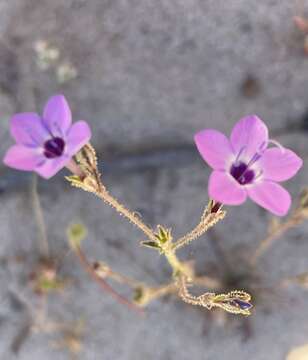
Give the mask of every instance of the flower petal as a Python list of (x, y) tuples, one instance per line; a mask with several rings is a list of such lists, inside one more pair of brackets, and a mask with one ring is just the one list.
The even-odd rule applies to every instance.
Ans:
[(67, 102), (63, 95), (55, 95), (49, 99), (44, 109), (43, 117), (43, 121), (47, 127), (51, 132), (54, 136), (58, 136), (63, 137), (66, 133), (69, 128), (70, 128), (72, 120), (71, 111)]
[(31, 148), (20, 145), (15, 145), (10, 147), (6, 153), (3, 161), (5, 165), (15, 169), (27, 171), (31, 171), (35, 169), (38, 165), (44, 161), (44, 157), (36, 151), (36, 149)]
[(284, 181), (289, 179), (295, 175), (302, 166), (303, 162), (301, 158), (297, 156), (294, 152), (288, 149), (272, 148), (266, 150), (259, 161), (258, 161), (261, 166), (264, 178), (267, 180), (278, 181)]
[(220, 203), (230, 205), (240, 205), (246, 200), (247, 196), (246, 190), (233, 179), (228, 173), (221, 171), (213, 171), (210, 177), (209, 182), (209, 196), (214, 200)]
[(62, 156), (57, 158), (51, 159), (46, 159), (44, 163), (40, 166), (36, 167), (35, 171), (41, 176), (46, 179), (48, 179), (55, 175), (58, 172), (68, 164), (71, 159), (70, 157), (66, 156)]
[(248, 161), (258, 152), (266, 147), (268, 142), (268, 130), (264, 122), (255, 115), (251, 115), (244, 118), (237, 122), (232, 131), (230, 139), (234, 151), (237, 155), (240, 151), (245, 156), (247, 161)]
[(264, 208), (268, 210), (274, 214), (278, 216), (284, 216), (288, 211), (290, 207), (291, 203), (291, 198), (289, 193), (280, 185), (270, 181), (264, 181), (252, 186), (247, 189), (249, 197), (259, 205)]
[(91, 137), (91, 131), (89, 125), (84, 121), (77, 121), (77, 122), (73, 124), (68, 133), (67, 138), (67, 153), (71, 156), (75, 155), (86, 143), (88, 143)]
[(213, 169), (218, 170), (224, 170), (229, 159), (233, 157), (232, 148), (230, 142), (226, 136), (220, 132), (215, 130), (210, 129), (206, 129), (197, 133), (194, 138), (197, 147), (200, 153), (203, 158)]
[(12, 136), (16, 142), (22, 144), (26, 146), (40, 146), (49, 136), (48, 132), (44, 126), (41, 119), (38, 114), (34, 113), (18, 113), (13, 116), (10, 121), (10, 131)]

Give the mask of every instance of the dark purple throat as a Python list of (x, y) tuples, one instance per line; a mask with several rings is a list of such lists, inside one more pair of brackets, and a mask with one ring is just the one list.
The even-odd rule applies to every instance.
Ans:
[(49, 140), (44, 143), (44, 154), (47, 158), (51, 159), (52, 158), (60, 157), (63, 153), (65, 145), (65, 143), (63, 139), (58, 137), (56, 137)]
[(252, 183), (255, 177), (255, 174), (253, 170), (250, 170), (248, 166), (243, 162), (239, 162), (232, 165), (230, 172), (233, 177), (239, 184), (244, 185)]

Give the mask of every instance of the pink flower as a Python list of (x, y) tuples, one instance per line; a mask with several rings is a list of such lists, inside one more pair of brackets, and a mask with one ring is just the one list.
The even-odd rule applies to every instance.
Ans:
[(88, 124), (84, 121), (78, 121), (72, 125), (71, 111), (67, 102), (63, 95), (56, 95), (49, 99), (44, 109), (42, 117), (35, 113), (22, 113), (16, 114), (11, 118), (10, 125), (11, 134), (16, 142), (7, 152), (4, 158), (4, 163), (8, 166), (19, 170), (30, 171), (34, 171), (43, 177), (47, 179), (54, 175), (71, 161), (72, 156), (76, 154), (91, 138), (91, 132)]
[[(291, 204), (290, 194), (278, 183), (289, 179), (294, 176), (302, 166), (303, 162), (294, 152), (268, 139), (268, 130), (264, 122), (254, 115), (250, 115), (240, 120), (234, 127), (231, 133), (230, 140), (223, 134), (216, 130), (206, 129), (199, 132), (195, 135), (195, 142), (201, 155), (213, 170), (209, 180), (209, 197), (220, 203), (230, 205), (238, 205), (244, 203), (247, 196), (261, 206), (278, 216), (282, 216), (287, 213)], [(275, 148), (268, 148), (269, 142), (279, 146)]]

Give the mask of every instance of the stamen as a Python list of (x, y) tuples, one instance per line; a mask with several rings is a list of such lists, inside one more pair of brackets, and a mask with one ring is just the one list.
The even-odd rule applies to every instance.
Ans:
[(271, 143), (275, 145), (280, 149), (282, 153), (284, 153), (286, 149), (284, 149), (286, 148), (282, 146), (284, 145), (281, 145), (278, 141), (271, 139), (269, 139), (268, 143)]
[(263, 153), (266, 149), (268, 146), (268, 141), (266, 142), (265, 140), (264, 143), (263, 141), (259, 147), (259, 151), (257, 152)]
[(257, 152), (258, 153), (255, 153), (249, 162), (248, 161), (247, 168), (248, 168), (252, 165), (257, 161), (259, 160), (262, 155), (261, 154)]
[(61, 135), (63, 135), (63, 133), (61, 129), (58, 124), (59, 123), (54, 123), (54, 125), (56, 129), (59, 133)]
[(239, 184), (244, 185), (249, 184), (256, 180), (262, 176), (262, 171), (260, 171), (256, 174), (254, 170), (251, 169), (251, 166), (259, 160), (262, 156), (268, 145), (268, 142), (264, 141), (260, 145), (256, 152), (252, 157), (247, 164), (239, 159), (241, 155), (246, 148), (245, 145), (241, 148), (230, 170), (231, 175), (237, 180)]
[(236, 163), (240, 162), (239, 161), (239, 159), (243, 152), (246, 148), (246, 146), (243, 146), (240, 150), (238, 154), (237, 155), (235, 162)]
[(247, 167), (249, 168), (251, 166), (261, 158), (268, 145), (268, 142), (264, 142), (266, 141), (262, 142), (257, 151), (253, 156), (249, 162), (248, 161)]

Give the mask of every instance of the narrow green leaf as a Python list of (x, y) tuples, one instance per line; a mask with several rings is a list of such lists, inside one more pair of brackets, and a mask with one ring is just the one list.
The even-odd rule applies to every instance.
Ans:
[(141, 245), (152, 248), (160, 249), (160, 245), (157, 243), (153, 241), (144, 241), (140, 243), (142, 244)]

